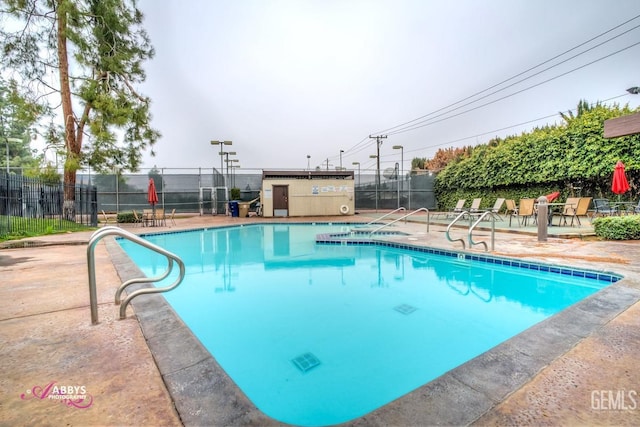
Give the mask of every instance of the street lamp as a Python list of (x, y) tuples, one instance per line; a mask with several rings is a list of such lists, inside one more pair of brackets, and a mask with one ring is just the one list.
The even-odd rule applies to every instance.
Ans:
[(637, 87), (632, 87), (626, 90), (631, 94), (640, 94), (640, 87), (639, 87), (635, 86)]
[(379, 157), (378, 155), (370, 155), (369, 157), (373, 159), (377, 159), (376, 179), (375, 188), (375, 193), (376, 191), (375, 198), (375, 205), (376, 213), (378, 210), (378, 191), (380, 178)]
[(225, 160), (227, 171), (227, 176), (230, 167), (232, 168), (231, 175), (232, 179), (231, 186), (235, 188), (235, 184), (233, 181), (233, 167), (234, 167), (233, 163), (235, 162), (239, 162), (239, 159), (230, 159), (228, 158), (228, 154), (234, 155), (237, 153), (233, 152), (229, 152), (231, 153), (224, 153), (227, 154), (227, 158)]
[(344, 150), (340, 150), (340, 170), (342, 170), (342, 155), (344, 152)]
[[(240, 165), (238, 164), (233, 164), (231, 165), (232, 171), (232, 184), (235, 189), (235, 177), (236, 173), (235, 171), (240, 168)], [(232, 160), (236, 162), (240, 161), (237, 159)]]
[(352, 162), (352, 165), (357, 165), (358, 167), (358, 184), (359, 186), (361, 182), (360, 175), (360, 162)]
[(305, 156), (307, 157), (307, 170), (311, 169), (310, 168), (310, 160), (311, 156), (309, 155)]
[(214, 140), (210, 141), (211, 145), (220, 145), (221, 149), (220, 155), (221, 167), (219, 172), (222, 177), (223, 169), (222, 146), (225, 145), (232, 145), (232, 141), (212, 141)]
[(234, 151), (228, 152), (221, 151), (219, 154), (222, 156), (223, 154), (225, 157), (225, 162), (227, 166), (226, 169), (226, 179), (230, 178), (229, 177), (229, 155), (234, 155), (238, 154)]
[[(401, 145), (395, 145), (391, 148), (396, 150), (399, 149), (401, 150), (401, 154), (400, 173), (401, 181), (398, 183), (402, 185), (402, 190), (404, 190), (404, 186), (403, 181), (404, 183), (403, 164), (403, 146)], [(400, 189), (398, 186), (398, 209), (400, 206)]]

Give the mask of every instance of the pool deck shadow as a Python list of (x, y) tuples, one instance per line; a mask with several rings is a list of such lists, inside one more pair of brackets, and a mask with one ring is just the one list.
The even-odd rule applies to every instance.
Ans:
[[(118, 307), (113, 304), (113, 294), (120, 283), (141, 273), (110, 237), (96, 247), (100, 324), (91, 326), (88, 302), (86, 243), (91, 233), (75, 233), (30, 239), (34, 246), (0, 250), (0, 265), (3, 270), (0, 286), (1, 357), (3, 361), (0, 425), (39, 424), (102, 425), (183, 425), (190, 426), (249, 425), (284, 425), (261, 413), (232, 382), (159, 294), (143, 296), (133, 301), (126, 320), (116, 320)], [(640, 348), (640, 242), (603, 242), (581, 238), (570, 239), (550, 237), (547, 242), (538, 242), (536, 236), (521, 230), (496, 232), (496, 255), (619, 273), (625, 278), (391, 403), (345, 425), (356, 426), (477, 425), (557, 425), (561, 424), (640, 425), (640, 364), (636, 363)], [(83, 409), (37, 398), (22, 399), (21, 394), (51, 382), (76, 386), (84, 385), (93, 398), (92, 407)], [(446, 240), (443, 225), (433, 225), (428, 233), (420, 221), (398, 224), (393, 228), (409, 233), (405, 236), (388, 236), (388, 240), (460, 251), (461, 247)], [(269, 221), (261, 218), (195, 217), (178, 219), (176, 228), (126, 228), (136, 233), (142, 233)], [(369, 221), (367, 216), (291, 219), (286, 221), (316, 222)], [(489, 231), (478, 229), (477, 240), (488, 239)], [(620, 392), (627, 398), (621, 408)], [(483, 253), (477, 247), (466, 253)], [(62, 246), (37, 246), (38, 242)]]

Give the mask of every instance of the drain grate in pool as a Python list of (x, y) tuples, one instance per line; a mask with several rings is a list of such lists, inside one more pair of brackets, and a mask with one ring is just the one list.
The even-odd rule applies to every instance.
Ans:
[(299, 369), (304, 373), (305, 373), (319, 365), (320, 365), (320, 361), (316, 356), (311, 353), (305, 353), (292, 359), (292, 363)]
[(394, 310), (398, 311), (399, 313), (407, 315), (412, 313), (417, 310), (417, 308), (413, 306), (406, 304), (402, 304), (395, 307), (394, 306)]

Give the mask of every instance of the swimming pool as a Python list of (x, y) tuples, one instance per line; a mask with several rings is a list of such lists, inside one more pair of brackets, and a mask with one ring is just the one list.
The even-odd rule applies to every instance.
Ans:
[[(354, 419), (412, 390), (616, 280), (613, 276), (572, 277), (577, 270), (549, 267), (540, 273), (541, 264), (519, 262), (517, 270), (497, 258), (470, 261), (450, 251), (414, 251), (400, 245), (316, 245), (315, 235), (343, 231), (345, 226), (314, 226), (272, 224), (207, 230), (197, 232), (146, 236), (150, 240), (181, 256), (187, 264), (187, 277), (182, 286), (164, 296), (230, 376), (261, 410), (280, 421), (301, 425), (325, 425)], [(165, 260), (121, 241), (126, 251), (147, 275), (155, 275), (164, 270)]]

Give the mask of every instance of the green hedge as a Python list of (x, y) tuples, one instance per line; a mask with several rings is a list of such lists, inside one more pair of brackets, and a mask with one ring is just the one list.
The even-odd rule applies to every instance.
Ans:
[(602, 217), (594, 219), (592, 223), (596, 235), (601, 238), (609, 240), (640, 240), (640, 215), (629, 215), (625, 216)]
[[(638, 111), (616, 105), (610, 107), (598, 105), (581, 112), (577, 117), (568, 117), (564, 123), (540, 128), (518, 135), (494, 139), (489, 143), (475, 146), (470, 154), (453, 161), (437, 174), (435, 185), (435, 193), (441, 209), (453, 207), (458, 199), (465, 198), (481, 197), (492, 204), (498, 196), (518, 201), (521, 197), (535, 197), (555, 191), (562, 191), (561, 200), (569, 196), (573, 187), (580, 187), (581, 196), (609, 198), (614, 196), (611, 191), (611, 180), (616, 163), (619, 159), (625, 164), (627, 177), (630, 182), (640, 182), (640, 135), (635, 135), (608, 139), (603, 136), (604, 122), (608, 119), (628, 115)], [(638, 194), (638, 187), (633, 185), (627, 197), (634, 200)]]
[(135, 218), (133, 212), (119, 212), (117, 216), (117, 223), (136, 223)]

